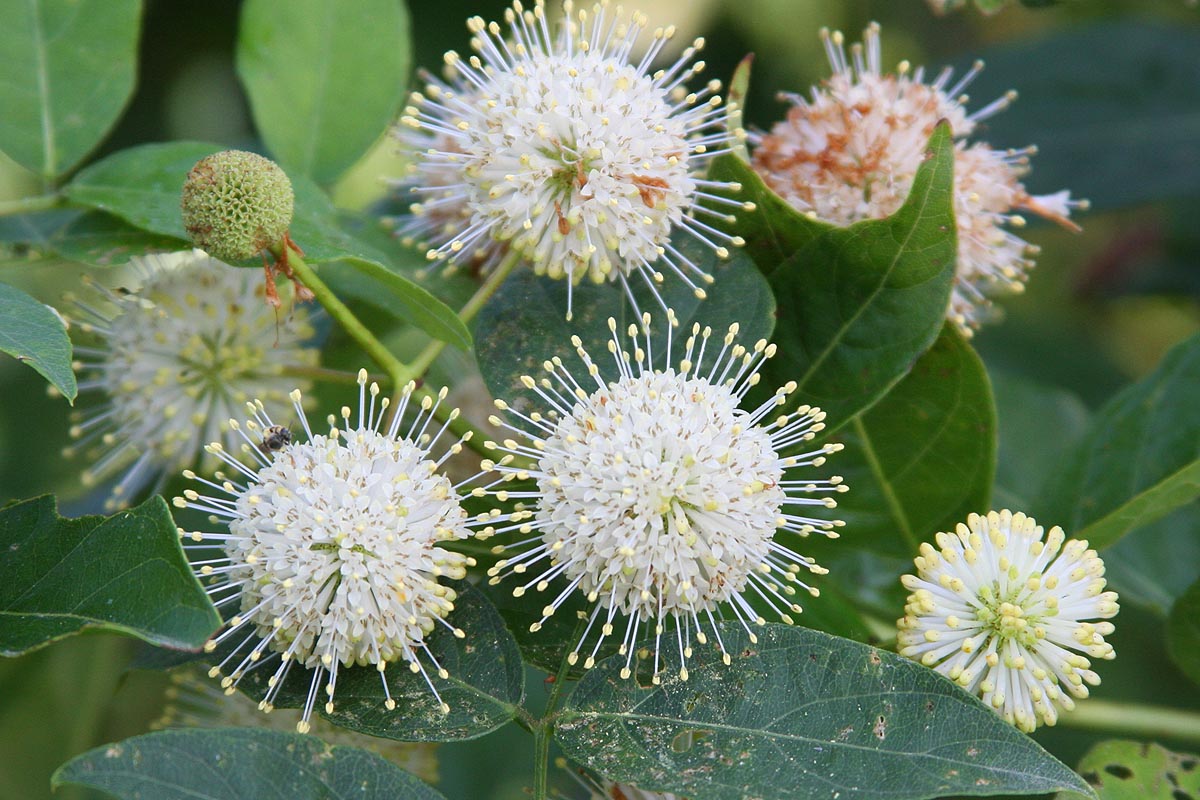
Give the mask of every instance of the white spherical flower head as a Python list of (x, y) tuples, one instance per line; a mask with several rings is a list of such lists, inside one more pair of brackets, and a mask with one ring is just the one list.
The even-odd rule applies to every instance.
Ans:
[(882, 73), (879, 26), (871, 25), (847, 57), (841, 32), (822, 32), (833, 75), (807, 97), (785, 95), (792, 105), (785, 120), (776, 124), (768, 134), (752, 134), (754, 167), (768, 185), (797, 209), (838, 225), (887, 217), (899, 209), (907, 197), (931, 134), (939, 121), (948, 120), (957, 142), (954, 169), (954, 204), (958, 243), (956, 277), (947, 316), (968, 336), (991, 315), (989, 297), (1022, 291), (1036, 249), (1010, 231), (1026, 223), (1020, 212), (1034, 213), (1077, 231), (1078, 227), (1068, 218), (1073, 208), (1086, 208), (1086, 201), (1072, 201), (1068, 191), (1042, 196), (1030, 195), (1020, 181), (1036, 148), (999, 151), (982, 142), (967, 142), (979, 122), (1005, 109), (1016, 98), (1014, 91), (973, 112), (968, 112), (963, 91), (984, 66), (979, 61), (956, 82), (949, 67), (927, 83), (923, 68), (913, 71), (902, 61), (895, 74)]
[[(431, 423), (446, 393), (424, 399), (404, 434), (399, 427), (415, 387), (408, 385), (387, 429), (381, 425), (390, 401), (377, 401), (378, 385), (368, 385), (365, 370), (360, 373), (358, 424), (350, 425), (351, 409), (343, 407), (340, 428), (332, 415), (328, 434), (313, 434), (297, 393), (292, 393), (293, 408), (307, 437), (302, 443), (268, 417), (261, 402), (248, 404), (253, 418), (243, 425), (231, 420), (230, 425), (243, 438), (242, 461), (216, 442), (209, 449), (234, 470), (236, 480), (219, 472), (215, 482), (193, 477), (218, 493), (208, 496), (189, 490), (174, 502), (178, 507), (197, 509), (227, 520), (228, 533), (193, 533), (195, 541), (221, 543), (225, 557), (196, 563), (200, 577), (216, 576), (209, 589), (218, 606), (233, 606), (227, 629), (209, 643), (209, 652), (231, 637), (243, 638), (212, 672), (225, 672), (224, 686), (232, 689), (267, 650), (282, 656), (262, 705), (268, 709), (294, 662), (314, 672), (299, 728), (306, 731), (321, 680), (326, 678), (327, 711), (331, 711), (339, 667), (373, 664), (382, 673), (389, 662), (403, 660), (422, 675), (443, 709), (447, 710), (418, 655), (423, 655), (441, 677), (447, 677), (424, 641), (440, 624), (462, 637), (444, 618), (454, 609), (455, 592), (437, 579), (464, 577), (472, 559), (442, 548), (443, 543), (470, 537), (472, 522), (462, 507), (456, 486), (438, 471), (446, 459), (461, 450), (464, 438), (451, 443), (439, 459), (431, 455), (457, 413), (430, 432)], [(385, 704), (395, 707), (384, 679)]]
[(915, 562), (919, 574), (903, 576), (902, 583), (911, 593), (899, 625), (898, 652), (931, 667), (980, 697), (1008, 722), (1029, 733), (1041, 723), (1054, 725), (1060, 709), (1070, 710), (1100, 680), (1086, 656), (1111, 660), (1116, 654), (1104, 638), (1115, 630), (1111, 623), (1087, 621), (1112, 618), (1118, 611), (1117, 594), (1105, 590), (1104, 563), (1084, 540), (1068, 540), (1057, 525), (1043, 539), (1044, 529), (1027, 515), (1005, 511), (973, 514), (952, 533), (937, 533), (936, 548), (926, 542)]
[[(740, 242), (696, 218), (696, 212), (727, 219), (729, 210), (746, 204), (724, 199), (710, 190), (739, 188), (702, 179), (709, 158), (728, 150), (727, 133), (722, 130), (718, 81), (692, 93), (683, 86), (705, 66), (694, 59), (704, 42), (699, 39), (668, 68), (652, 72), (650, 65), (674, 35), (674, 28), (656, 29), (646, 54), (634, 60), (632, 53), (647, 21), (640, 13), (627, 18), (605, 0), (578, 12), (572, 2), (563, 2), (564, 18), (553, 34), (541, 0), (528, 10), (518, 1), (505, 14), (508, 30), (475, 16), (468, 23), (475, 54), (465, 60), (452, 52), (446, 55), (449, 83), (430, 78), (424, 94), (415, 94), (402, 122), (414, 131), (407, 136), (418, 158), (406, 185), (424, 197), (412, 209), (416, 218), (405, 230), (431, 244), (430, 257), (470, 262), (493, 239), (505, 243), (513, 258), (524, 257), (537, 272), (578, 282), (586, 275), (598, 282), (641, 275), (652, 287), (672, 271), (700, 296), (711, 277), (669, 242), (673, 231), (681, 229), (726, 257), (728, 244)], [(705, 209), (700, 201), (723, 210)]]
[[(735, 343), (737, 326), (732, 327), (715, 354), (709, 330), (694, 326), (677, 368), (654, 369), (649, 337), (640, 343), (637, 326), (630, 326), (631, 349), (625, 349), (612, 319), (612, 351), (620, 377), (606, 382), (577, 337), (572, 340), (585, 370), (595, 385), (589, 392), (580, 386), (558, 357), (546, 363), (547, 378), (523, 380), (551, 407), (548, 415), (520, 413), (503, 402), (496, 403), (532, 431), (532, 448), (509, 438), (497, 448), (513, 457), (533, 457), (537, 463), (529, 469), (503, 460), (497, 469), (511, 476), (534, 476), (538, 492), (508, 494), (536, 499), (536, 511), (517, 511), (509, 519), (520, 532), (537, 532), (528, 549), (495, 564), (492, 582), (539, 567), (513, 594), (520, 596), (532, 587), (544, 592), (552, 579), (561, 577), (567, 584), (545, 608), (536, 629), (575, 591), (596, 605), (570, 662), (596, 626), (601, 632), (584, 666), (590, 667), (618, 612), (628, 617), (620, 651), (627, 656), (623, 674), (629, 676), (634, 644), (643, 625), (655, 635), (653, 679), (659, 681), (659, 646), (666, 621), (673, 620), (684, 680), (693, 637), (704, 644), (718, 607), (728, 607), (742, 623), (766, 621), (743, 595), (751, 592), (786, 623), (802, 608), (794, 600), (797, 588), (818, 593), (797, 576), (802, 569), (821, 575), (825, 570), (773, 539), (778, 528), (805, 536), (816, 529), (830, 536), (841, 523), (805, 515), (804, 509), (836, 506), (830, 494), (846, 490), (840, 478), (802, 479), (791, 471), (819, 465), (841, 445), (831, 444), (806, 451), (806, 445), (823, 427), (824, 413), (806, 406), (771, 417), (796, 387), (789, 383), (754, 411), (738, 407), (775, 348), (764, 340), (749, 349)], [(523, 430), (496, 417), (492, 421), (524, 434)], [(672, 364), (669, 330), (664, 363)]]
[(70, 450), (96, 451), (97, 461), (83, 476), (88, 484), (124, 470), (108, 504), (113, 507), (126, 503), (130, 496), (157, 477), (159, 487), (167, 474), (198, 464), (206, 443), (217, 440), (233, 445), (235, 435), (223, 426), (252, 397), (282, 403), (297, 380), (284, 374), (288, 369), (315, 367), (318, 358), (310, 312), (297, 304), (284, 321), (265, 302), (261, 273), (231, 267), (197, 250), (132, 258), (137, 283), (129, 291), (105, 289), (94, 284), (101, 303), (71, 299), (78, 310), (75, 328), (98, 337), (98, 342), (74, 348), (81, 361), (80, 390), (104, 393), (108, 403), (80, 416), (70, 432), (79, 440)]

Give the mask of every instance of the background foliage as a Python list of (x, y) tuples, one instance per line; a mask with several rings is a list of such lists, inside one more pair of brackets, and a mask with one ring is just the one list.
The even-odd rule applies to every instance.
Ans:
[[(1111, 640), (1119, 657), (1102, 665), (1098, 700), (1200, 710), (1200, 12), (1179, 0), (1087, 0), (1031, 9), (1014, 3), (988, 18), (964, 3), (956, 13), (935, 17), (924, 2), (894, 0), (654, 0), (633, 4), (690, 35), (707, 34), (707, 76), (727, 80), (747, 50), (757, 54), (747, 97), (746, 123), (769, 127), (782, 110), (775, 93), (802, 90), (828, 73), (817, 31), (839, 27), (852, 36), (871, 19), (883, 23), (884, 61), (964, 65), (981, 56), (989, 66), (970, 90), (977, 104), (1017, 87), (1022, 99), (983, 131), (993, 145), (1040, 146), (1028, 184), (1034, 192), (1069, 188), (1091, 199), (1080, 237), (1043, 226), (1028, 236), (1043, 247), (1028, 293), (1005, 303), (1006, 319), (967, 342), (942, 327), (937, 309), (949, 286), (944, 254), (885, 251), (899, 226), (919, 227), (920, 214), (853, 230), (830, 231), (759, 199), (767, 222), (795, 235), (786, 251), (748, 250), (721, 268), (711, 299), (697, 311), (714, 327), (744, 315), (751, 338), (776, 330), (779, 381), (809, 375), (809, 400), (838, 411), (847, 536), (834, 544), (812, 543), (833, 573), (801, 624), (873, 644), (901, 612), (899, 581), (917, 542), (988, 503), (1019, 507), (1108, 548), (1109, 580), (1122, 595), (1122, 612)], [(412, 278), (416, 256), (397, 249), (369, 220), (399, 207), (379, 176), (399, 176), (404, 164), (382, 135), (402, 105), (414, 65), (438, 66), (444, 49), (466, 47), (465, 17), (496, 18), (504, 4), (488, 2), (0, 0), (0, 351), (27, 356), (29, 366), (0, 358), (0, 503), (54, 493), (66, 518), (99, 513), (103, 496), (78, 484), (79, 465), (62, 459), (70, 406), (62, 396), (46, 397), (46, 376), (66, 398), (75, 396), (74, 377), (62, 368), (64, 338), (52, 314), (29, 298), (56, 305), (86, 269), (113, 269), (138, 249), (181, 244), (175, 177), (201, 156), (230, 145), (270, 151), (287, 169), (298, 191), (295, 235), (344, 298), (366, 298), (361, 314), (403, 356), (419, 349), (423, 333), (452, 343), (431, 368), (433, 382), (470, 372), (473, 352), (485, 367), (478, 387), (511, 386), (513, 376), (564, 348), (558, 315), (533, 314), (562, 288), (519, 274), (500, 292), (478, 321), (473, 338), (451, 310), (471, 292), (469, 280), (436, 287), (436, 296)], [(126, 672), (134, 641), (94, 631), (0, 662), (0, 798), (46, 797), (53, 772), (62, 798), (100, 797), (88, 786), (118, 790), (113, 761), (87, 751), (104, 743), (143, 733), (161, 710), (164, 679), (155, 671)], [(503, 671), (473, 670), (466, 652), (456, 674), (466, 677), (454, 736), (464, 740), (504, 724), (524, 697), (532, 713), (552, 689), (539, 669), (555, 668), (525, 632), (532, 612), (508, 596), (495, 598), (515, 641), (486, 602), (462, 613), (478, 616), (508, 660)], [(1161, 775), (1189, 773), (1187, 758), (1068, 726), (1041, 731), (1033, 738), (1111, 798), (1170, 796)], [(387, 773), (378, 796), (516, 797), (528, 783), (533, 742), (511, 723), (485, 738), (444, 745), (439, 795)], [(563, 751), (595, 767), (604, 726), (642, 701), (682, 734), (714, 722), (690, 717), (685, 697), (589, 674), (566, 704)], [(204, 732), (127, 743), (121, 758), (182, 747), (236, 758), (248, 749), (312, 747), (329, 769), (295, 792), (319, 792), (371, 766), (356, 753), (268, 732), (230, 743)], [(879, 658), (877, 701), (906, 682), (931, 676), (868, 645), (825, 651), (825, 633), (791, 630), (752, 669), (786, 671), (798, 652), (826, 659)], [(873, 360), (804, 362), (831, 335), (864, 335), (812, 315), (846, 302), (846, 295), (874, 297), (861, 328), (883, 338), (894, 351)], [(44, 574), (33, 562), (0, 561), (5, 624), (33, 626), (38, 597), (22, 590), (49, 575), (62, 587), (75, 584), (69, 558), (46, 557)], [(64, 529), (72, 536), (104, 536), (97, 518), (59, 520), (49, 500), (35, 500), (0, 510), (0, 527), (37, 511), (29, 535)], [(687, 759), (739, 744), (674, 738), (680, 747), (650, 760), (677, 767), (677, 791), (689, 791)], [(21, 199), (59, 187), (82, 208), (21, 215)], [(1174, 750), (1196, 752), (1167, 716), (1146, 720), (1144, 736)], [(695, 669), (696, 687), (707, 687), (730, 703), (724, 714), (749, 713), (719, 673)], [(337, 330), (331, 331), (325, 363), (356, 368), (361, 358)], [(921, 743), (896, 735), (881, 739), (876, 727), (859, 725), (865, 744), (904, 754)], [(174, 581), (170, 606), (199, 629), (187, 582)], [(648, 768), (633, 743), (609, 772), (643, 778)], [(153, 500), (131, 512), (147, 530), (170, 528)], [(802, 664), (788, 678), (802, 692), (831, 666)], [(864, 264), (895, 264), (875, 285), (834, 280), (865, 280)], [(93, 608), (68, 623), (102, 628), (112, 622)], [(1012, 791), (1049, 789), (1045, 774), (1008, 785)], [(776, 303), (812, 312), (774, 325)], [(1033, 745), (1010, 729), (995, 730), (1007, 748)], [(748, 786), (763, 778), (753, 763), (733, 778)], [(150, 613), (134, 633), (160, 642)], [(743, 730), (756, 754), (778, 745)], [(731, 157), (715, 167), (751, 184)], [(611, 312), (581, 295), (598, 324)], [(823, 718), (787, 735), (813, 736)], [(378, 733), (390, 720), (356, 720)]]

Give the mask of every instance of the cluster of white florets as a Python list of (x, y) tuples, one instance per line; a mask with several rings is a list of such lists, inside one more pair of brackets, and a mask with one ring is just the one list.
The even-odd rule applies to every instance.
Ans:
[[(299, 392), (292, 392), (292, 405), (305, 433), (304, 442), (282, 437), (261, 402), (248, 404), (253, 417), (243, 425), (232, 419), (229, 424), (244, 440), (241, 460), (217, 442), (209, 450), (234, 470), (237, 480), (218, 474), (218, 483), (187, 474), (216, 492), (209, 496), (190, 489), (175, 504), (227, 520), (228, 532), (190, 534), (202, 547), (219, 542), (225, 556), (196, 564), (200, 577), (214, 579), (208, 590), (219, 606), (235, 606), (227, 630), (210, 642), (209, 651), (240, 632), (242, 640), (213, 672), (225, 671), (231, 688), (267, 650), (283, 656), (262, 705), (269, 707), (293, 662), (313, 670), (312, 687), (300, 727), (306, 729), (321, 679), (327, 676), (327, 711), (331, 711), (339, 667), (373, 665), (382, 673), (388, 663), (401, 660), (423, 676), (441, 703), (421, 657), (443, 678), (447, 677), (424, 640), (440, 625), (461, 636), (444, 618), (454, 609), (455, 592), (439, 578), (462, 579), (473, 560), (441, 545), (471, 536), (470, 521), (455, 486), (439, 472), (441, 460), (430, 455), (448, 428), (426, 433), (437, 401), (426, 397), (404, 434), (399, 428), (415, 386), (407, 385), (386, 429), (382, 425), (390, 400), (375, 402), (380, 388), (361, 373), (358, 422), (352, 426), (350, 408), (341, 409), (341, 428), (331, 416), (329, 434), (314, 434), (304, 413)], [(449, 443), (445, 454), (460, 452), (463, 439)], [(395, 707), (384, 679), (386, 705)]]
[(1116, 592), (1105, 591), (1104, 563), (1083, 540), (1068, 540), (1057, 525), (1043, 538), (1044, 530), (1030, 516), (1004, 511), (972, 516), (953, 533), (937, 533), (937, 547), (924, 543), (915, 563), (919, 574), (903, 576), (903, 585), (910, 591), (903, 619), (899, 619), (898, 652), (939, 671), (982, 699), (1009, 722), (1030, 733), (1040, 723), (1055, 724), (1059, 708), (1069, 710), (1100, 681), (1087, 658), (1112, 659), (1116, 654), (1104, 638), (1115, 630), (1111, 623), (1087, 621), (1114, 617), (1119, 609)]
[(282, 402), (298, 380), (287, 371), (314, 367), (318, 358), (309, 311), (303, 306), (294, 307), (284, 325), (265, 301), (260, 272), (230, 267), (199, 250), (133, 258), (130, 264), (135, 282), (128, 290), (109, 290), (94, 283), (99, 303), (82, 298), (71, 299), (78, 310), (77, 329), (97, 337), (97, 342), (76, 346), (81, 375), (80, 390), (102, 392), (108, 402), (81, 416), (70, 432), (80, 440), (71, 450), (96, 451), (98, 460), (84, 473), (85, 484), (100, 480), (126, 468), (113, 490), (110, 506), (120, 505), (147, 483), (198, 463), (208, 441), (234, 442), (223, 423), (255, 396), (267, 402)]
[(1005, 109), (1016, 97), (1013, 91), (973, 112), (968, 112), (962, 92), (983, 67), (981, 61), (956, 81), (948, 68), (926, 84), (923, 68), (913, 70), (902, 61), (895, 74), (882, 73), (879, 28), (872, 24), (847, 58), (841, 33), (822, 32), (833, 75), (807, 97), (787, 95), (792, 105), (785, 120), (776, 124), (768, 134), (752, 134), (754, 167), (767, 184), (797, 209), (838, 225), (886, 217), (898, 210), (907, 198), (931, 133), (940, 120), (948, 120), (957, 142), (954, 169), (954, 203), (958, 243), (957, 271), (947, 317), (968, 335), (988, 318), (991, 296), (1022, 291), (1036, 249), (1009, 230), (1025, 224), (1020, 212), (1035, 213), (1077, 231), (1068, 217), (1072, 209), (1087, 205), (1082, 201), (1072, 201), (1067, 190), (1044, 196), (1030, 196), (1020, 181), (1036, 148), (998, 151), (981, 142), (967, 142), (979, 122)]
[(578, 12), (568, 0), (556, 33), (552, 33), (542, 0), (527, 9), (518, 1), (505, 13), (506, 28), (477, 17), (469, 20), (474, 56), (447, 53), (448, 83), (429, 77), (424, 94), (416, 94), (403, 119), (416, 160), (407, 185), (421, 196), (402, 232), (430, 244), (429, 258), (488, 265), (496, 262), (496, 243), (529, 262), (536, 271), (576, 282), (584, 278), (621, 281), (637, 273), (653, 286), (672, 271), (703, 297), (702, 284), (712, 279), (671, 243), (672, 232), (681, 229), (726, 256), (726, 244), (741, 242), (695, 218), (695, 213), (728, 214), (707, 211), (699, 202), (730, 208), (745, 207), (709, 191), (738, 187), (708, 182), (701, 176), (709, 159), (726, 150), (726, 134), (719, 129), (719, 82), (692, 93), (683, 86), (705, 66), (694, 59), (704, 42), (698, 39), (668, 68), (651, 73), (650, 65), (675, 34), (672, 28), (654, 30), (649, 50), (635, 62), (631, 55), (647, 21), (640, 13), (627, 18), (605, 0)]
[[(574, 663), (597, 622), (600, 633), (584, 665), (589, 668), (619, 613), (627, 618), (621, 649), (628, 677), (639, 630), (655, 634), (653, 681), (659, 681), (661, 640), (666, 622), (673, 621), (680, 659), (679, 676), (685, 680), (692, 639), (704, 644), (710, 629), (727, 661), (712, 615), (725, 606), (744, 624), (766, 621), (744, 595), (759, 597), (785, 623), (802, 609), (793, 597), (798, 589), (817, 594), (797, 573), (823, 574), (825, 570), (774, 539), (777, 528), (804, 536), (816, 530), (832, 537), (840, 522), (807, 515), (806, 510), (835, 507), (832, 495), (846, 489), (839, 478), (803, 479), (791, 471), (820, 465), (842, 446), (835, 443), (793, 453), (824, 427), (821, 411), (804, 405), (789, 413), (777, 413), (796, 386), (789, 383), (752, 412), (738, 407), (775, 348), (760, 340), (751, 349), (735, 343), (737, 326), (731, 328), (714, 356), (709, 347), (710, 330), (694, 326), (677, 367), (654, 368), (649, 336), (639, 341), (638, 326), (629, 326), (629, 350), (610, 319), (616, 379), (606, 381), (576, 336), (573, 340), (583, 370), (595, 385), (586, 391), (557, 357), (546, 363), (547, 378), (522, 380), (546, 402), (545, 412), (522, 413), (501, 400), (497, 405), (517, 422), (492, 419), (530, 441), (527, 446), (512, 438), (494, 447), (514, 458), (534, 458), (529, 468), (503, 461), (495, 468), (510, 477), (532, 476), (537, 481), (536, 511), (518, 511), (504, 518), (523, 533), (537, 532), (535, 538), (497, 550), (521, 549), (492, 568), (493, 583), (513, 573), (524, 578), (513, 593), (519, 596), (532, 587), (544, 592), (557, 577), (566, 583), (544, 609), (539, 628), (573, 592), (581, 592), (594, 605), (586, 629), (568, 660)], [(673, 365), (669, 323), (664, 363)]]

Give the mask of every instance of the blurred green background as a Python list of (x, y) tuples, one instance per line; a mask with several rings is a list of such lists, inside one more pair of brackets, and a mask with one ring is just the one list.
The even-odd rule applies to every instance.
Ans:
[[(1025, 236), (1044, 248), (1025, 295), (1004, 302), (1006, 319), (983, 330), (975, 340), (998, 385), (1003, 430), (1005, 383), (1034, 380), (1069, 392), (1067, 402), (1094, 409), (1130, 380), (1150, 371), (1168, 347), (1200, 329), (1200, 12), (1182, 0), (1073, 0), (1035, 11), (1016, 4), (989, 18), (970, 8), (938, 18), (922, 0), (646, 0), (626, 4), (647, 12), (653, 24), (677, 24), (681, 42), (706, 35), (706, 76), (726, 80), (745, 53), (756, 54), (746, 118), (758, 128), (769, 127), (785, 108), (774, 98), (778, 91), (802, 92), (829, 72), (817, 33), (823, 27), (843, 29), (851, 41), (871, 19), (883, 24), (884, 64), (964, 65), (985, 53), (990, 66), (971, 89), (975, 108), (1014, 87), (1024, 95), (1014, 108), (989, 122), (980, 136), (1000, 147), (1041, 146), (1028, 186), (1036, 192), (1068, 188), (1093, 200), (1096, 209), (1079, 217), (1085, 232), (1077, 236), (1043, 224)], [(63, 761), (95, 745), (141, 732), (161, 712), (163, 677), (124, 669), (136, 645), (112, 637), (86, 634), (16, 660), (0, 660), (0, 800), (35, 800), (49, 795), (48, 776)], [(142, 142), (194, 138), (253, 148), (255, 131), (232, 65), (239, 4), (230, 0), (148, 0), (143, 21), (138, 92), (97, 156)], [(1143, 607), (1125, 600), (1112, 641), (1118, 653), (1138, 653), (1138, 659), (1105, 663), (1100, 697), (1200, 708), (1200, 698), (1168, 693), (1163, 687), (1190, 685), (1172, 669), (1162, 646), (1162, 614), (1184, 579), (1139, 571), (1138, 552), (1171, 547), (1192, 565), (1200, 554), (1194, 505), (1132, 535), (1110, 552), (1110, 575), (1117, 588), (1138, 585)], [(66, 515), (99, 510), (78, 485), (78, 466), (60, 458), (68, 430), (66, 402), (48, 397), (43, 382), (32, 370), (0, 358), (0, 503), (48, 492), (59, 493)], [(532, 750), (529, 736), (511, 726), (483, 741), (443, 747), (441, 791), (454, 800), (523, 797)], [(500, 18), (504, 3), (412, 0), (416, 64), (437, 67), (446, 48), (466, 49), (465, 17)], [(80, 268), (0, 246), (0, 281), (16, 284), (52, 305), (79, 281)], [(385, 188), (379, 178), (398, 169), (393, 143), (385, 139), (338, 187), (337, 202), (356, 209), (378, 202)], [(1039, 739), (1071, 765), (1096, 737), (1062, 729), (1039, 733)], [(37, 191), (35, 179), (0, 156), (0, 201)], [(541, 676), (531, 672), (528, 691), (533, 699), (545, 693)]]

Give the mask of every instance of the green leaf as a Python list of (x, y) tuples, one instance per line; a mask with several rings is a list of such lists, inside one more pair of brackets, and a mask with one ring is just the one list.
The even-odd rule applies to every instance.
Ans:
[[(1034, 191), (1051, 192), (1069, 188), (1075, 196), (1089, 198), (1097, 208), (1127, 207), (1172, 196), (1194, 196), (1200, 181), (1200, 61), (1194, 56), (1200, 49), (1200, 30), (1188, 25), (1135, 21), (1129, 18), (1088, 26), (1066, 26), (1036, 40), (1021, 40), (971, 55), (986, 60), (987, 68), (970, 88), (971, 96), (985, 102), (1016, 88), (1021, 99), (1003, 113), (988, 119), (986, 139), (997, 147), (1039, 146), (1026, 182)], [(1047, 65), (1046, 69), (1030, 69), (1030, 64)]]
[(94, 211), (83, 214), (53, 233), (49, 240), (49, 245), (61, 258), (101, 267), (106, 267), (126, 263), (133, 257), (155, 252), (165, 252), (177, 250), (187, 245), (172, 237), (146, 232), (110, 215)]
[(1040, 516), (1034, 502), (1057, 473), (1065, 453), (1076, 445), (1089, 426), (1091, 413), (1077, 396), (1064, 390), (1036, 383), (1012, 373), (992, 371), (991, 378), (998, 415), (998, 447), (994, 502), (996, 506), (1023, 511), (1035, 517)]
[(248, 0), (242, 7), (237, 53), (237, 71), (248, 94), (255, 123), (271, 153), (290, 171), (305, 175), (327, 185), (359, 158), (398, 116), (410, 70), (411, 43), (407, 10), (400, 0)]
[(1200, 562), (1200, 536), (1196, 536), (1196, 521), (1200, 506), (1193, 503), (1179, 508), (1160, 519), (1136, 530), (1105, 550), (1106, 577), (1111, 587), (1119, 593), (1123, 605), (1130, 603), (1140, 605), (1165, 618), (1176, 601), (1197, 577), (1197, 566)]
[(29, 365), (46, 379), (73, 404), (77, 394), (76, 378), (71, 367), (72, 349), (62, 318), (52, 309), (15, 287), (0, 283), (0, 350)]
[[(174, 142), (165, 144), (141, 145), (118, 152), (82, 170), (64, 190), (73, 201), (114, 215), (141, 229), (187, 242), (188, 238), (183, 228), (179, 207), (181, 189), (188, 173), (199, 159), (226, 148), (216, 144), (199, 142)], [(290, 230), (292, 237), (304, 250), (308, 259), (314, 263), (354, 256), (386, 263), (388, 255), (348, 234), (341, 225), (338, 212), (320, 188), (302, 176), (290, 175), (295, 195), (295, 216)]]
[(953, 141), (948, 125), (939, 125), (930, 140), (927, 158), (918, 171), (904, 206), (888, 219), (865, 221), (841, 228), (807, 218), (770, 191), (748, 165), (729, 154), (715, 160), (711, 171), (713, 179), (739, 182), (744, 188), (739, 198), (755, 202), (758, 211), (738, 214), (737, 233), (746, 239), (745, 251), (769, 280), (780, 307), (788, 311), (778, 319), (774, 338), (780, 352), (764, 369), (764, 385), (777, 386), (794, 379), (799, 385), (798, 399), (825, 409), (831, 431), (875, 402), (908, 371), (914, 360), (934, 342), (944, 323), (955, 268), (956, 238), (952, 204)]
[(1169, 652), (1173, 661), (1195, 682), (1200, 684), (1200, 580), (1197, 580), (1175, 603), (1168, 618), (1168, 640)]
[(0, 149), (15, 161), (49, 180), (70, 170), (98, 145), (117, 119), (134, 88), (141, 3), (137, 0), (29, 0), (5, 4), (0, 34), (0, 109)]
[(1174, 347), (1154, 372), (1120, 392), (1096, 416), (1088, 434), (1060, 468), (1063, 477), (1047, 490), (1047, 504), (1057, 515), (1044, 523), (1061, 525), (1074, 538), (1085, 538), (1096, 548), (1108, 547), (1132, 529), (1152, 522), (1200, 496), (1200, 414), (1196, 413), (1195, 399), (1200, 390), (1200, 334)]
[(839, 497), (838, 515), (846, 521), (843, 542), (888, 554), (911, 557), (936, 531), (951, 530), (971, 512), (986, 513), (996, 461), (996, 416), (989, 379), (977, 354), (948, 322), (939, 338), (897, 386), (841, 432), (847, 449), (829, 459), (831, 468), (843, 475), (850, 490)]
[(121, 800), (244, 800), (248, 798), (288, 798), (292, 800), (328, 800), (353, 797), (357, 800), (444, 800), (443, 795), (380, 756), (354, 747), (329, 745), (315, 737), (253, 728), (167, 730), (143, 735), (88, 751), (62, 766), (52, 777), (52, 785), (80, 784), (105, 791)]
[[(973, 697), (930, 669), (891, 653), (810, 630), (771, 624), (759, 628), (756, 644), (738, 624), (724, 622), (720, 634), (734, 661), (726, 667), (712, 645), (698, 648), (689, 663), (690, 680), (669, 679), (655, 688), (641, 671), (628, 681), (619, 677), (622, 655), (602, 662), (583, 678), (560, 714), (556, 737), (568, 756), (613, 779), (651, 789), (713, 800), (853, 799), (912, 800), (953, 795), (1037, 794), (1066, 789), (1092, 794), (1079, 777)], [(667, 656), (677, 666), (678, 655)]]
[(184, 557), (175, 525), (164, 501), (158, 497), (112, 516), (59, 517), (54, 497), (46, 496), (10, 505), (0, 511), (0, 547), (7, 555), (0, 562), (0, 655), (17, 655), (92, 627), (131, 635), (154, 644), (180, 649), (199, 649), (219, 624), (219, 618)]
[[(1118, 740), (1108, 740), (1095, 745), (1081, 760), (1078, 770), (1080, 774), (1095, 791), (1100, 800), (1178, 800), (1200, 794), (1200, 759), (1195, 755), (1174, 753), (1154, 743)], [(1056, 800), (1073, 800), (1071, 795), (1060, 794)]]
[(374, 261), (355, 257), (347, 257), (326, 267), (335, 269), (344, 264), (366, 279), (364, 284), (356, 284), (357, 297), (390, 310), (398, 317), (414, 325), (438, 340), (446, 342), (466, 352), (470, 352), (472, 345), (471, 335), (466, 326), (452, 309), (425, 289), (407, 277)]
[[(440, 664), (450, 673), (446, 680), (430, 675), (442, 698), (450, 707), (450, 714), (443, 714), (422, 675), (412, 673), (404, 664), (394, 664), (384, 673), (397, 708), (387, 711), (379, 672), (372, 666), (343, 668), (338, 671), (334, 713), (323, 715), (341, 727), (382, 738), (416, 741), (444, 742), (470, 739), (485, 735), (512, 720), (523, 699), (524, 685), (523, 665), (518, 647), (494, 606), (479, 590), (464, 583), (452, 583), (460, 596), (446, 622), (465, 631), (465, 638), (458, 639), (442, 625), (425, 640)], [(292, 668), (274, 704), (283, 709), (304, 707), (312, 676), (308, 670)], [(249, 696), (261, 700), (274, 669), (263, 668), (249, 672), (237, 686)], [(227, 652), (219, 649), (213, 659), (218, 659)]]
[[(522, 400), (538, 408), (542, 403), (537, 394), (521, 385), (520, 376), (539, 374), (545, 360), (559, 355), (569, 363), (578, 364), (571, 342), (571, 335), (578, 335), (608, 381), (617, 379), (616, 369), (605, 348), (612, 337), (606, 320), (614, 317), (621, 332), (637, 318), (619, 286), (609, 283), (596, 285), (586, 281), (574, 287), (574, 317), (569, 323), (565, 318), (568, 288), (565, 281), (535, 275), (529, 270), (521, 270), (507, 280), (480, 313), (475, 328), (476, 357), (485, 381), (493, 396), (511, 402)], [(740, 323), (739, 341), (749, 347), (760, 338), (770, 338), (776, 305), (766, 282), (746, 257), (735, 251), (726, 261), (690, 241), (679, 247), (700, 268), (714, 277), (714, 283), (706, 288), (708, 298), (701, 302), (682, 281), (668, 281), (657, 289), (667, 306), (674, 310), (681, 324), (674, 330), (675, 359), (694, 322), (710, 326), (718, 334), (724, 334), (731, 323)], [(646, 285), (630, 281), (640, 309), (653, 313), (654, 344), (665, 344), (664, 317)], [(656, 364), (665, 356), (665, 346), (655, 347)]]

